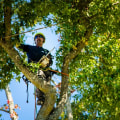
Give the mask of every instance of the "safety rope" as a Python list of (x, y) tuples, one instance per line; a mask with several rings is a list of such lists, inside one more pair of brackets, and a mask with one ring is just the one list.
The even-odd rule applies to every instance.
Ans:
[(30, 32), (38, 30), (43, 29), (57, 25), (58, 24), (56, 24), (48, 26), (35, 29), (30, 30), (25, 32), (17, 33), (19, 34), (15, 34), (8, 36), (2, 38), (8, 38), (16, 36)]
[(29, 94), (28, 89), (28, 85), (29, 83), (27, 81), (27, 91), (26, 89), (27, 95), (27, 101), (26, 102), (28, 103)]
[(36, 99), (36, 88), (34, 87), (35, 100), (35, 104), (34, 113), (34, 120), (35, 120), (37, 114), (37, 110)]
[(47, 69), (39, 68), (43, 71), (49, 71), (47, 70), (54, 72), (62, 74), (69, 77), (69, 74), (57, 71), (58, 70), (49, 69), (51, 68), (45, 68)]
[(62, 74), (69, 77), (69, 74), (57, 71), (56, 70), (48, 69), (48, 70), (58, 73)]

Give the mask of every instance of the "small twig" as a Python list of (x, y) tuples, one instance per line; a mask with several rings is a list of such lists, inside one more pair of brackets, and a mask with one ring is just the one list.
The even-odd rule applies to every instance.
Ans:
[(112, 5), (116, 5), (119, 4), (119, 0), (118, 2), (112, 4)]
[(9, 113), (9, 111), (7, 110), (1, 109), (0, 107), (0, 111), (3, 111)]

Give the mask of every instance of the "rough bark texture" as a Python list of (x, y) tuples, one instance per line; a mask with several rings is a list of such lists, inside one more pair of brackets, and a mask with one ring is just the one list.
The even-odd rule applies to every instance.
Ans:
[(73, 120), (73, 117), (71, 105), (69, 98), (70, 95), (68, 93), (68, 98), (66, 104), (66, 108), (67, 112), (68, 120)]
[[(4, 16), (5, 30), (5, 36), (10, 36), (11, 34), (11, 8), (12, 4), (11, 6), (11, 1), (7, 0), (4, 0)], [(6, 39), (6, 41), (8, 40), (10, 39)]]

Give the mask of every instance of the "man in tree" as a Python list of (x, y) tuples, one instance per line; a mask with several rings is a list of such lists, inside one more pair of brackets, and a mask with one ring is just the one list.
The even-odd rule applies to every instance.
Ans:
[[(50, 67), (48, 66), (52, 65), (53, 61), (52, 60), (52, 55), (47, 53), (49, 53), (49, 51), (48, 50), (43, 48), (42, 45), (43, 47), (43, 43), (45, 43), (45, 38), (44, 34), (40, 33), (36, 33), (38, 34), (35, 34), (34, 39), (36, 46), (26, 45), (22, 44), (18, 47), (21, 49), (23, 49), (24, 52), (27, 52), (28, 62), (29, 63), (33, 62), (34, 63), (39, 63), (40, 61), (40, 68), (42, 68), (37, 71), (37, 75), (48, 82), (50, 82), (51, 78), (51, 72), (48, 70), (43, 71), (42, 69), (45, 68)], [(36, 91), (36, 95), (38, 99), (37, 101), (37, 105), (43, 105), (43, 104), (45, 100), (45, 96), (43, 92), (37, 88)], [(41, 60), (41, 58), (42, 58), (44, 57), (44, 59)], [(45, 56), (46, 54), (47, 56), (46, 58)]]

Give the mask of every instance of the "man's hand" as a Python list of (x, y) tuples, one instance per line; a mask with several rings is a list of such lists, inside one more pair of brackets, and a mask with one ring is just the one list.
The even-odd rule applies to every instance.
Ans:
[(48, 67), (47, 66), (49, 63), (49, 57), (48, 59), (45, 55), (40, 59), (39, 63), (40, 62), (42, 68)]

